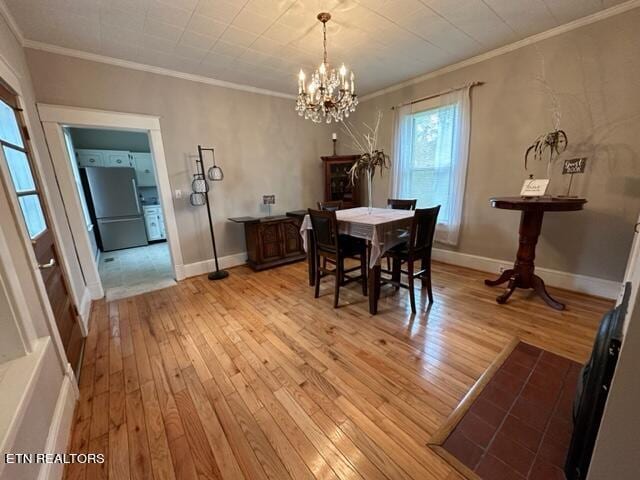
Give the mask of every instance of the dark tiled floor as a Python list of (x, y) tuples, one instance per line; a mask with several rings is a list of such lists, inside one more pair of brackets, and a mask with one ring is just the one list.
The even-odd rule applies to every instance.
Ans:
[(569, 445), (572, 430), (571, 409), (581, 364), (521, 342), (516, 347), (486, 386), (442, 446), (482, 478), (488, 480), (512, 479), (545, 480), (564, 479), (563, 467)]

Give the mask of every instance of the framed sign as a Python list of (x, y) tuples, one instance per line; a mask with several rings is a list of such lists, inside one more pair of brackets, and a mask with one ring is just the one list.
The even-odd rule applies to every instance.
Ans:
[(524, 181), (524, 183), (520, 195), (523, 197), (540, 197), (545, 195), (549, 184), (549, 179), (528, 179)]
[(585, 172), (587, 157), (583, 157), (581, 158), (576, 158), (564, 160), (562, 174), (564, 175), (569, 174), (573, 175), (574, 174), (582, 174)]
[(263, 204), (266, 205), (271, 205), (275, 204), (275, 195), (263, 195)]

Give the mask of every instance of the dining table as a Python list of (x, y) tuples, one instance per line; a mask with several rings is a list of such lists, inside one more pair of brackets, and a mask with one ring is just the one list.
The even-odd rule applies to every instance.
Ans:
[[(402, 210), (383, 208), (356, 207), (336, 211), (339, 233), (363, 239), (368, 243), (368, 286), (369, 312), (373, 315), (377, 313), (378, 303), (380, 292), (381, 268), (380, 261), (386, 251), (407, 240), (407, 233), (411, 225), (414, 214), (414, 210)], [(300, 229), (304, 249), (307, 253), (307, 257), (309, 272), (309, 285), (313, 287), (315, 280), (315, 245), (311, 221), (307, 213), (302, 221)]]

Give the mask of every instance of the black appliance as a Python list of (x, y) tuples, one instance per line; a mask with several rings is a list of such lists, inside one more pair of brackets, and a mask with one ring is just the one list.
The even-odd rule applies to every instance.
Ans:
[(582, 480), (586, 478), (602, 416), (612, 379), (617, 363), (623, 335), (622, 330), (631, 291), (631, 283), (626, 283), (622, 302), (615, 308), (605, 314), (601, 322), (590, 358), (580, 372), (573, 409), (573, 417), (574, 427), (570, 445), (565, 464), (565, 473), (568, 480)]

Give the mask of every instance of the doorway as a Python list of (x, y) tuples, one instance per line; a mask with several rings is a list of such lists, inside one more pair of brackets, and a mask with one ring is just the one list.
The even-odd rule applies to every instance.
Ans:
[(51, 227), (51, 211), (41, 190), (41, 182), (34, 168), (29, 134), (15, 94), (0, 83), (0, 173), (0, 180), (4, 181), (6, 189), (15, 194), (14, 211), (14, 220), (23, 226), (22, 230), (33, 250), (55, 322), (66, 357), (77, 376), (80, 365), (80, 361), (84, 340), (80, 325), (78, 309), (71, 296), (67, 274), (62, 268), (59, 248)]
[(65, 142), (89, 240), (106, 300), (111, 301), (170, 286), (176, 284), (167, 241), (164, 216), (159, 200), (158, 187), (148, 134), (143, 132), (75, 127), (63, 127)]
[[(106, 293), (109, 300), (137, 294), (171, 285), (184, 277), (182, 256), (158, 117), (54, 105), (38, 104), (38, 109), (64, 204), (64, 212), (56, 212), (67, 217), (73, 237), (73, 246), (65, 246), (70, 254), (78, 256), (84, 284), (92, 299), (102, 298)], [(122, 187), (102, 188), (103, 193), (114, 190), (120, 194), (114, 197), (124, 210), (106, 212), (99, 209), (92, 192), (101, 190), (100, 185), (111, 185), (111, 180)], [(117, 143), (126, 134), (138, 134), (138, 146)], [(135, 288), (122, 280), (136, 279)], [(136, 273), (129, 276), (127, 268), (135, 268)], [(89, 169), (96, 173), (87, 175)]]

